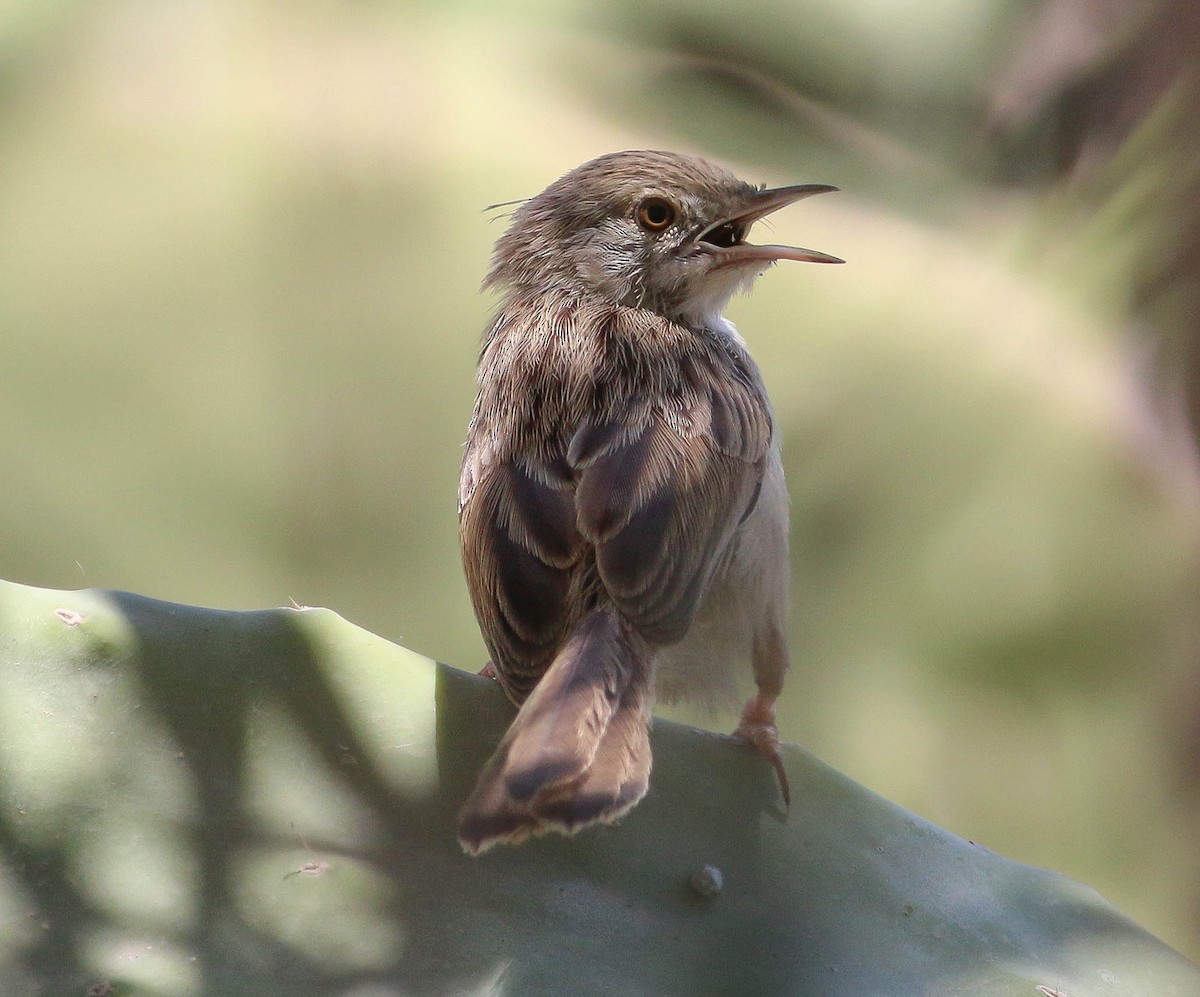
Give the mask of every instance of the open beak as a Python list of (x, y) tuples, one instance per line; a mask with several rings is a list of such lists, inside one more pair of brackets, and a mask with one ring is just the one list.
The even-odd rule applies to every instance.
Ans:
[(840, 258), (813, 250), (796, 247), (776, 245), (752, 245), (744, 241), (747, 232), (754, 222), (793, 202), (812, 195), (838, 191), (836, 187), (819, 184), (804, 184), (756, 191), (747, 198), (740, 211), (706, 227), (692, 241), (696, 248), (720, 256), (722, 265), (737, 265), (742, 263), (759, 262), (769, 263), (781, 260), (836, 264), (845, 263)]

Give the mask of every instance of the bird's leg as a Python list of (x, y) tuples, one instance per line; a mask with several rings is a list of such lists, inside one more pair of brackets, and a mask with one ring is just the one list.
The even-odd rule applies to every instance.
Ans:
[(752, 660), (758, 692), (746, 705), (734, 735), (744, 740), (772, 764), (777, 776), (785, 806), (790, 807), (790, 787), (781, 752), (775, 716), (775, 702), (782, 690), (783, 678), (788, 666), (788, 654), (785, 640), (779, 627), (771, 626), (755, 636), (753, 643)]

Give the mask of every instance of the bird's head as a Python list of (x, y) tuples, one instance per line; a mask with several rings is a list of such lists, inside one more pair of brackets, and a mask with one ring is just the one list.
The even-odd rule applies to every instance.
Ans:
[(524, 295), (583, 292), (623, 305), (651, 309), (669, 318), (702, 322), (719, 313), (734, 293), (748, 287), (759, 274), (779, 259), (838, 264), (843, 260), (812, 250), (780, 245), (752, 245), (745, 238), (753, 222), (805, 196), (837, 190), (830, 186), (813, 184), (764, 189), (743, 182), (725, 170), (697, 157), (654, 151), (628, 151), (601, 156), (568, 173), (514, 211), (512, 223), (497, 244), (485, 285)]

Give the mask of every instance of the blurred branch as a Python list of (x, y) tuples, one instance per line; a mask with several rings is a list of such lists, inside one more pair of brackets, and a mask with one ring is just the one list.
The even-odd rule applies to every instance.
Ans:
[(749, 91), (782, 109), (818, 134), (819, 138), (879, 170), (903, 173), (926, 178), (951, 177), (951, 172), (942, 161), (919, 153), (899, 140), (867, 125), (848, 113), (834, 109), (831, 105), (800, 93), (795, 88), (764, 72), (729, 60), (693, 53), (673, 53), (668, 56), (668, 63), (706, 77), (723, 86)]
[(1200, 7), (1188, 0), (1046, 0), (1031, 13), (1003, 67), (989, 85), (988, 130), (1017, 143), (1017, 153), (1003, 169), (1010, 176), (1025, 171), (1021, 159), (1038, 158), (1029, 145), (1040, 140), (1053, 175), (1074, 186), (1092, 210), (1122, 212), (1121, 236), (1136, 240), (1130, 291), (1136, 318), (1147, 324), (1159, 342), (1160, 382), (1166, 393), (1183, 391), (1194, 431), (1200, 424), (1200, 192), (1200, 171), (1195, 154), (1196, 135), (1200, 135)]

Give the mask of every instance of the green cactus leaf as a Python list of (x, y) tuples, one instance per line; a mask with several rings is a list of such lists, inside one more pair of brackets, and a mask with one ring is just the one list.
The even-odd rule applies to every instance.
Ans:
[(454, 814), (513, 712), (492, 682), (433, 662), (353, 626), (326, 609), (217, 612), (113, 592), (58, 592), (0, 582), (0, 993), (8, 994), (221, 995), (649, 994), (1196, 995), (1200, 971), (1082, 886), (1050, 872), (1026, 867), (951, 835), (871, 793), (794, 746), (785, 748), (794, 804), (784, 812), (770, 767), (733, 739), (662, 721), (654, 730), (655, 769), (649, 796), (620, 824), (466, 857), (455, 842)]

